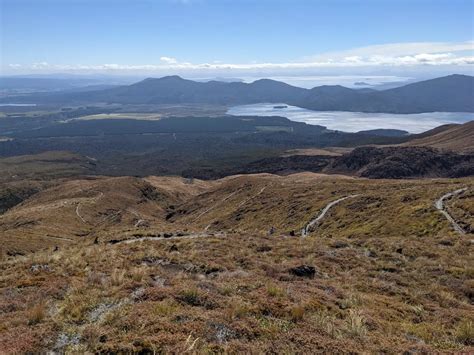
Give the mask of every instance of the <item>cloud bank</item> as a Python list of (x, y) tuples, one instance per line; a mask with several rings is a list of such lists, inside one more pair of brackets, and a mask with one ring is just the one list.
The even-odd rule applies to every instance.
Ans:
[(56, 71), (75, 72), (134, 72), (141, 73), (184, 72), (200, 73), (211, 72), (231, 73), (255, 71), (308, 71), (316, 69), (345, 68), (413, 67), (420, 66), (469, 66), (474, 64), (474, 41), (453, 43), (433, 42), (397, 43), (368, 46), (338, 52), (324, 53), (289, 62), (233, 63), (223, 63), (215, 60), (209, 63), (193, 63), (179, 60), (170, 56), (161, 56), (156, 63), (138, 65), (134, 64), (55, 64), (40, 62), (29, 64), (8, 64), (8, 70), (13, 71), (52, 72)]

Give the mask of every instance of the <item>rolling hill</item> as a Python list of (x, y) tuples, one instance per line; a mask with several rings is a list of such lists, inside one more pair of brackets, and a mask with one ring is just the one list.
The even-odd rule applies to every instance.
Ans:
[(427, 146), (444, 149), (465, 153), (472, 152), (474, 151), (474, 120), (461, 125), (451, 125), (440, 131), (430, 135), (412, 140), (404, 144), (411, 146)]
[(158, 79), (149, 78), (135, 84), (98, 93), (99, 97), (103, 95), (104, 100), (116, 100), (121, 103), (151, 103), (155, 104), (166, 103), (185, 103), (232, 104), (246, 103), (269, 102), (277, 102), (283, 100), (294, 100), (304, 93), (304, 89), (299, 88), (277, 81), (265, 79), (259, 80), (249, 84), (238, 82), (221, 82), (217, 81), (203, 82), (197, 82), (184, 79), (178, 76), (169, 76)]
[(308, 109), (324, 111), (328, 110), (364, 112), (411, 113), (443, 111), (448, 112), (474, 112), (474, 77), (463, 75), (452, 75), (410, 84), (398, 88), (381, 91), (368, 91), (351, 89), (340, 86), (320, 86), (309, 90), (292, 86), (281, 82), (265, 79), (256, 81), (252, 83), (211, 81), (207, 82), (197, 82), (174, 76), (159, 78), (149, 78), (135, 84), (109, 89), (78, 93), (65, 93), (41, 94), (16, 97), (17, 101), (43, 103), (95, 103), (99, 102), (129, 104), (180, 104), (189, 103), (233, 105), (267, 102), (283, 102)]
[(0, 215), (29, 197), (46, 188), (53, 186), (59, 181), (75, 176), (91, 174), (95, 174), (95, 162), (89, 158), (67, 152), (55, 151), (32, 155), (17, 156), (13, 157), (0, 159)]
[(3, 243), (0, 249), (11, 254), (35, 250), (54, 245), (65, 245), (79, 242), (86, 237), (90, 239), (99, 235), (98, 233), (119, 234), (131, 228), (177, 229), (176, 225), (171, 228), (165, 217), (172, 206), (178, 205), (212, 185), (212, 182), (203, 182), (196, 180), (192, 185), (187, 183), (187, 179), (180, 178), (152, 177), (145, 179), (130, 177), (107, 178), (99, 177), (89, 177), (72, 180), (50, 181), (49, 186), (44, 183), (38, 188), (39, 182), (24, 183), (22, 187), (29, 186), (32, 191), (20, 201), (0, 213), (0, 233)]
[(297, 106), (315, 110), (326, 111), (336, 110), (341, 111), (370, 112), (405, 113), (437, 112), (474, 112), (474, 77), (463, 75), (451, 75), (445, 77), (437, 78), (410, 84), (396, 88), (382, 91), (374, 91), (366, 93), (338, 86), (334, 87), (317, 87), (310, 90), (311, 94), (302, 99)]
[[(191, 349), (199, 354), (208, 351), (233, 353), (268, 352), (280, 353), (413, 351), (426, 353), (445, 352), (472, 352), (472, 273), (469, 236), (460, 236), (433, 204), (449, 191), (473, 187), (473, 179), (404, 180), (386, 181), (303, 173), (283, 177), (267, 174), (234, 176), (211, 182), (168, 177), (76, 179), (64, 182), (35, 194), (0, 217), (0, 233), (4, 254), (0, 260), (2, 279), (0, 286), (0, 344), (6, 353), (61, 352), (164, 352), (179, 353)], [(447, 202), (456, 218), (471, 229), (473, 197), (470, 192)], [(305, 237), (301, 237), (301, 229), (336, 201)]]

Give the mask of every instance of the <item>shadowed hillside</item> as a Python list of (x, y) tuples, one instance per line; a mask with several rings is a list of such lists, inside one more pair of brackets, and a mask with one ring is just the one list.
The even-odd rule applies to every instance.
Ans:
[(361, 147), (357, 148), (352, 151), (334, 159), (329, 166), (322, 171), (326, 172), (356, 175), (369, 178), (388, 178), (395, 179), (400, 178), (429, 177), (455, 177), (470, 176), (474, 174), (474, 154), (467, 155), (440, 151), (433, 148), (413, 146), (415, 147), (387, 147), (383, 148), (367, 147)]
[(474, 151), (474, 121), (473, 121), (460, 125), (454, 125), (437, 133), (430, 136), (412, 140), (404, 145), (417, 146), (427, 146), (466, 153)]

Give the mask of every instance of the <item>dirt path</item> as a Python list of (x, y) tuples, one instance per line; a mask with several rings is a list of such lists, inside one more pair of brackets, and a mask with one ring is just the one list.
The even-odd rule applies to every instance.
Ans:
[(465, 234), (465, 232), (462, 228), (449, 213), (445, 207), (444, 204), (444, 200), (451, 198), (464, 192), (467, 191), (467, 188), (463, 188), (447, 193), (439, 198), (434, 204), (437, 209), (443, 214), (457, 232), (463, 235)]
[(170, 240), (193, 239), (211, 237), (225, 237), (227, 233), (219, 233), (212, 234), (202, 233), (198, 233), (180, 236), (164, 237), (144, 237), (132, 239), (128, 239), (124, 240), (114, 243), (115, 244), (130, 244), (143, 241), (153, 241)]
[(42, 237), (41, 235), (41, 238), (52, 239), (63, 241), (71, 242), (75, 242), (75, 240), (70, 238), (64, 237), (51, 236), (47, 235), (43, 235)]
[(357, 194), (355, 195), (351, 195), (338, 199), (327, 204), (321, 212), (316, 218), (312, 220), (302, 229), (301, 236), (304, 237), (308, 236), (310, 232), (315, 225), (319, 223), (319, 222), (333, 206), (345, 200), (350, 198), (354, 198), (360, 196)]
[(209, 212), (221, 204), (226, 201), (237, 193), (243, 189), (241, 188), (234, 191), (230, 194), (224, 198), (202, 212), (194, 219), (193, 223), (195, 223), (205, 214)]
[[(264, 192), (267, 187), (266, 185), (259, 190), (259, 192), (242, 201), (237, 207), (238, 208), (242, 207), (244, 205), (250, 201), (257, 197)], [(205, 227), (204, 232), (207, 232), (212, 225), (212, 222)], [(231, 196), (227, 197), (228, 198)]]
[(137, 218), (137, 222), (134, 225), (135, 229), (136, 228), (147, 222), (146, 220), (142, 218), (140, 214), (134, 210), (130, 209), (126, 209), (125, 211), (129, 212)]
[(255, 198), (264, 192), (267, 187), (268, 186), (264, 186), (264, 187), (260, 189), (258, 193), (250, 197), (245, 200), (242, 201), (238, 206), (238, 208), (242, 207), (244, 205), (248, 202)]
[[(90, 198), (86, 198), (87, 200), (87, 202), (97, 203), (104, 195), (104, 193), (100, 191), (99, 190), (99, 194), (96, 196)], [(81, 214), (80, 215), (81, 202), (78, 202), (78, 203), (75, 210), (76, 214), (81, 220), (84, 224), (85, 224), (89, 223), (83, 218)]]

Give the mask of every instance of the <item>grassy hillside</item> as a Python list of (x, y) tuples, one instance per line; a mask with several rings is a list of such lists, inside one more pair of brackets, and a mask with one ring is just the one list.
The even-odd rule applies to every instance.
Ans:
[(193, 194), (194, 190), (200, 191), (201, 186), (209, 186), (204, 182), (197, 182), (188, 187), (185, 179), (176, 178), (172, 179), (155, 177), (146, 180), (131, 177), (103, 178), (98, 177), (80, 180), (57, 181), (53, 186), (36, 193), (31, 197), (0, 215), (0, 233), (2, 237), (2, 253), (19, 254), (40, 249), (73, 244), (85, 239), (92, 240), (102, 233), (119, 234), (127, 230), (138, 230), (144, 226), (166, 230), (167, 222), (165, 218), (169, 207), (180, 203)]
[(435, 134), (412, 140), (404, 145), (417, 146), (428, 146), (460, 152), (466, 153), (474, 151), (474, 121), (473, 121), (460, 125), (455, 125)]
[[(447, 180), (369, 180), (304, 173), (285, 177), (271, 175), (235, 176), (210, 183), (172, 178), (126, 179), (100, 179), (92, 181), (72, 181), (54, 188), (54, 194), (40, 193), (14, 209), (17, 224), (32, 218), (35, 222), (28, 226), (30, 243), (45, 234), (43, 229), (56, 222), (44, 218), (53, 214), (63, 227), (78, 225), (80, 221), (73, 208), (63, 207), (44, 215), (40, 208), (51, 208), (56, 203), (70, 204), (81, 200), (80, 215), (88, 222), (98, 221), (108, 209), (134, 210), (152, 222), (137, 225), (130, 212), (104, 230), (97, 226), (88, 226), (90, 235), (76, 235), (65, 227), (57, 234), (74, 240), (55, 251), (52, 244), (33, 254), (4, 258), (1, 264), (0, 295), (0, 342), (5, 352), (71, 351), (218, 352), (332, 352), (469, 352), (474, 350), (472, 276), (469, 235), (459, 236), (434, 206), (434, 201), (447, 192), (466, 187), (472, 192), (473, 179)], [(353, 194), (360, 195), (336, 204), (306, 238), (299, 237), (299, 231), (331, 201)], [(469, 214), (457, 210), (471, 211), (474, 205), (472, 194), (467, 193), (448, 201), (456, 216), (469, 225)], [(114, 240), (156, 236), (174, 232), (174, 237), (126, 244)], [(2, 231), (2, 243), (15, 227)], [(187, 238), (193, 231), (203, 233), (199, 237)]]
[(44, 189), (55, 185), (64, 179), (77, 176), (91, 174), (95, 173), (95, 162), (91, 159), (67, 152), (55, 151), (32, 155), (26, 155), (0, 159), (0, 215), (29, 197)]

